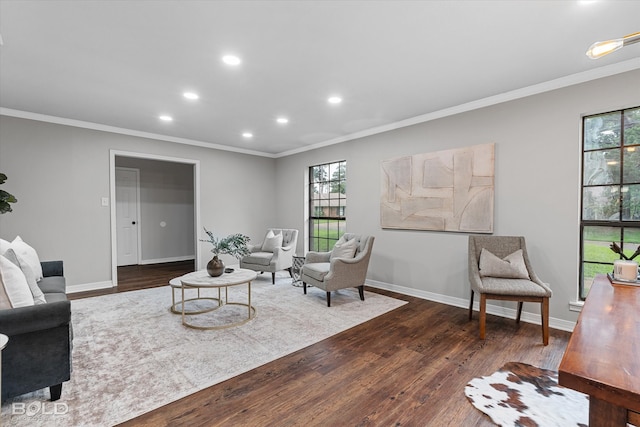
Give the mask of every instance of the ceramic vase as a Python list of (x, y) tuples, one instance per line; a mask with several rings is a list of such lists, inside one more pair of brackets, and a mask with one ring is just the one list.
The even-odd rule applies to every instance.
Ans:
[(217, 277), (223, 274), (224, 270), (224, 264), (222, 260), (218, 258), (217, 254), (208, 262), (207, 267), (207, 271), (209, 275), (213, 277)]

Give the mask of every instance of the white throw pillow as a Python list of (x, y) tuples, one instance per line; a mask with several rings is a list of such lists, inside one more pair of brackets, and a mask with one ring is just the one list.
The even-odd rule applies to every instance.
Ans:
[(34, 305), (34, 301), (26, 279), (20, 268), (10, 261), (5, 256), (0, 255), (0, 275), (4, 293), (8, 296), (9, 301), (12, 308), (15, 308)]
[(0, 310), (8, 309), (12, 308), (10, 300), (5, 288), (4, 283), (2, 279), (2, 274), (0, 274)]
[(20, 268), (26, 279), (35, 304), (42, 304), (47, 303), (43, 293), (39, 287), (36, 280), (34, 272), (28, 264), (22, 260), (20, 258), (14, 251), (14, 250), (10, 248), (3, 255), (10, 261)]
[(8, 241), (1, 238), (0, 239), (0, 254), (2, 254), (6, 252), (10, 247), (11, 243)]
[(42, 280), (43, 274), (42, 269), (39, 258), (35, 249), (30, 246), (22, 240), (20, 236), (17, 236), (11, 243), (11, 247), (18, 256), (22, 259), (30, 266), (34, 273), (38, 282), (41, 278)]
[(348, 241), (338, 241), (334, 246), (331, 252), (330, 258), (353, 258), (356, 252), (358, 245), (355, 238)]
[(276, 235), (270, 229), (265, 238), (261, 250), (264, 252), (274, 252), (278, 248), (282, 247), (283, 235), (280, 233)]
[(483, 248), (480, 255), (479, 267), (480, 271), (480, 276), (487, 277), (522, 279), (530, 279), (523, 256), (523, 251), (520, 249), (507, 256), (502, 260), (488, 250)]

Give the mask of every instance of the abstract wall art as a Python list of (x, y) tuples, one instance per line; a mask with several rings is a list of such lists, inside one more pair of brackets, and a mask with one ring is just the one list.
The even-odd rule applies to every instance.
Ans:
[(382, 228), (448, 231), (454, 232), (493, 233), (494, 199), (494, 174), (495, 144), (491, 143), (462, 148), (395, 158), (381, 162), (381, 188), (380, 215)]

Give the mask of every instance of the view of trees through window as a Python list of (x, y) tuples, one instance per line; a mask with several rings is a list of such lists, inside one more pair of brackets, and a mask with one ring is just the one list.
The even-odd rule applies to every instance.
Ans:
[(640, 245), (640, 106), (628, 109), (584, 117), (583, 122), (582, 202), (581, 217), (581, 265), (580, 298), (585, 299), (595, 275), (608, 273), (612, 271), (613, 262), (624, 257), (630, 258), (636, 254)]
[(346, 160), (309, 167), (309, 251), (328, 251), (332, 249), (335, 243), (346, 231)]

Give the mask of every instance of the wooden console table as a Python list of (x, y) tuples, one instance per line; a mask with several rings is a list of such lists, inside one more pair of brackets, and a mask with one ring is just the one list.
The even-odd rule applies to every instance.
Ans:
[(606, 275), (598, 275), (594, 280), (559, 367), (559, 384), (589, 395), (590, 399), (589, 412), (589, 427), (609, 427), (626, 426), (627, 422), (640, 426), (640, 287), (619, 285), (612, 285)]

